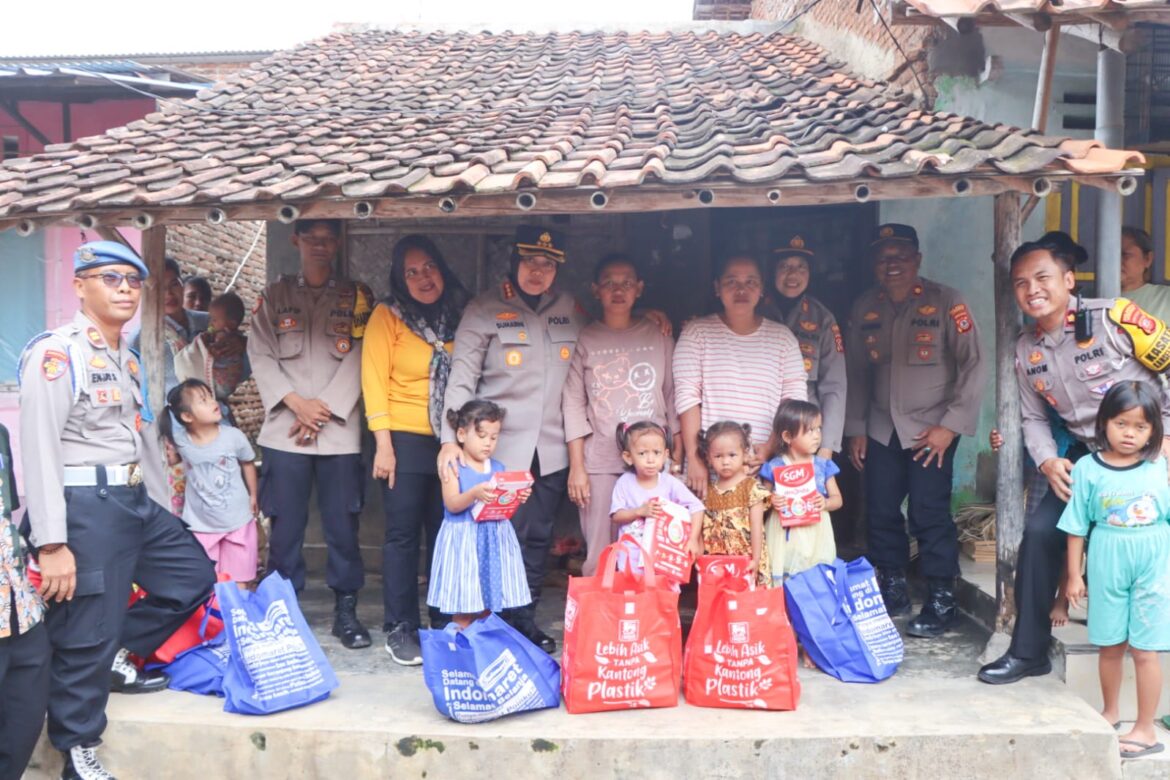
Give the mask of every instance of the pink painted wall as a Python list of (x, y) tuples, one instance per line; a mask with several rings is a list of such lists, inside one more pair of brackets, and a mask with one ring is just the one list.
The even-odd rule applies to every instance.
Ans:
[[(74, 103), (71, 110), (72, 128), (72, 140), (83, 137), (100, 134), (110, 128), (120, 126), (141, 118), (155, 110), (154, 101), (147, 99), (130, 99), (126, 100), (105, 100), (92, 103)], [(18, 104), (20, 113), (54, 143), (64, 142), (62, 119), (63, 115), (61, 104), (48, 102), (26, 101)], [(5, 112), (0, 111), (0, 135), (19, 138), (19, 155), (25, 156), (42, 150), (42, 145)]]

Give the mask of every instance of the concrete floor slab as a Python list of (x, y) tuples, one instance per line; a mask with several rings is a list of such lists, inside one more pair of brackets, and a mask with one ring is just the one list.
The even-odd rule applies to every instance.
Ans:
[[(451, 778), (519, 776), (573, 778), (880, 778), (1121, 778), (1115, 732), (1082, 700), (1055, 678), (1030, 679), (1013, 686), (987, 687), (974, 679), (986, 633), (970, 621), (936, 641), (907, 639), (907, 658), (897, 676), (879, 685), (846, 685), (815, 671), (800, 670), (803, 693), (799, 709), (789, 713), (704, 709), (681, 703), (677, 708), (571, 716), (562, 709), (522, 715), (473, 726), (452, 723), (434, 711), (419, 668), (398, 667), (382, 649), (378, 631), (372, 648), (347, 652), (328, 634), (331, 594), (318, 584), (306, 592), (304, 608), (343, 684), (327, 702), (264, 718), (225, 714), (218, 699), (171, 692), (138, 697), (112, 696), (102, 758), (120, 778), (307, 778)], [(558, 635), (564, 576), (551, 580), (539, 618)], [(26, 778), (44, 780), (59, 771), (60, 759), (42, 743)], [(374, 580), (361, 603), (361, 614), (371, 628), (380, 628), (380, 601)]]

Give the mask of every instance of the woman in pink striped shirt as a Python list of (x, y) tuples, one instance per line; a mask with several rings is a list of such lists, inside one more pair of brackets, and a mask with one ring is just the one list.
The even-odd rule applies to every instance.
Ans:
[(694, 320), (684, 326), (674, 353), (673, 365), (676, 402), (687, 460), (686, 483), (699, 497), (705, 497), (709, 479), (707, 467), (698, 453), (698, 433), (717, 421), (729, 420), (749, 425), (755, 451), (749, 465), (758, 466), (776, 409), (782, 399), (807, 400), (807, 377), (796, 338), (786, 326), (765, 318), (756, 311), (764, 290), (759, 262), (749, 256), (733, 256), (724, 263), (713, 288), (723, 311)]

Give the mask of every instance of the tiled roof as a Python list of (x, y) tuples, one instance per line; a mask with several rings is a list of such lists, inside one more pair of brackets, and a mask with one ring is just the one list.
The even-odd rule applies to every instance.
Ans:
[(1160, 8), (1165, 9), (1168, 0), (898, 0), (924, 15), (942, 18), (975, 16), (982, 13), (1015, 14), (1041, 14), (1075, 16), (1107, 12), (1120, 12)]
[(925, 175), (1114, 173), (1141, 159), (1138, 154), (1101, 149), (1094, 141), (1071, 141), (914, 107), (908, 94), (851, 75), (813, 44), (781, 33), (700, 29), (670, 32), (479, 33), (364, 31), (335, 34), (272, 57), (184, 103), (167, 101), (163, 110), (120, 128), (0, 164), (0, 228), (19, 218), (167, 210), (172, 218), (200, 209), (328, 200), (365, 199), (603, 188), (612, 191), (643, 185), (664, 190), (737, 184), (762, 186), (889, 179)]

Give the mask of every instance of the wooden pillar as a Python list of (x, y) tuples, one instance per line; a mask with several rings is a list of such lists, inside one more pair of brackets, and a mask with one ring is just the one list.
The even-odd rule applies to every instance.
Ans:
[(1024, 528), (1024, 476), (1021, 414), (1015, 367), (1015, 344), (1022, 323), (1010, 279), (1010, 256), (1021, 241), (1021, 207), (1019, 193), (1007, 192), (994, 196), (994, 276), (996, 327), (996, 398), (998, 414), (997, 425), (1005, 441), (998, 454), (996, 489), (996, 585), (997, 613), (995, 629), (997, 633), (1011, 633), (1015, 617), (1014, 587), (1019, 548)]
[(149, 271), (149, 277), (144, 287), (141, 322), (141, 362), (146, 375), (146, 388), (151, 411), (157, 416), (165, 405), (165, 389), (164, 318), (166, 226), (160, 225), (143, 231), (141, 255)]

